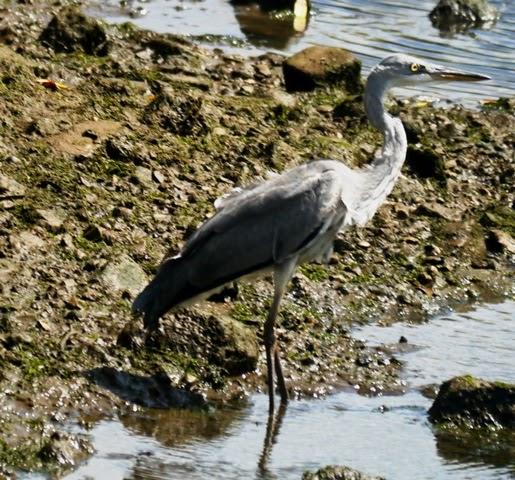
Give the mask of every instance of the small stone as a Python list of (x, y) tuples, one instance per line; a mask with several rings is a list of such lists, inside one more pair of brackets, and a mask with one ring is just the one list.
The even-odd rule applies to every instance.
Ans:
[(428, 274), (434, 279), (435, 278), (439, 275), (439, 271), (437, 267), (433, 265), (430, 265), (427, 269)]
[(420, 272), (422, 273), (418, 274), (417, 279), (422, 285), (427, 286), (431, 286), (434, 282), (432, 276), (430, 275), (426, 272)]
[(101, 276), (103, 281), (107, 287), (119, 292), (127, 291), (131, 294), (133, 298), (144, 288), (148, 281), (147, 276), (139, 264), (123, 253), (119, 258), (113, 261), (106, 266)]
[(242, 92), (246, 94), (250, 95), (254, 94), (255, 90), (255, 87), (251, 85), (243, 85), (240, 90)]
[(443, 265), (444, 263), (444, 258), (442, 257), (436, 256), (430, 255), (432, 256), (427, 256), (424, 261), (424, 263), (431, 265)]
[(152, 171), (148, 168), (141, 166), (137, 166), (135, 170), (133, 178), (136, 179), (139, 184), (148, 186), (149, 184), (150, 186), (153, 182), (153, 175)]
[(311, 472), (305, 472), (302, 477), (302, 480), (385, 480), (384, 477), (370, 476), (345, 466), (333, 466), (324, 467), (313, 473)]
[(397, 206), (395, 209), (395, 213), (398, 219), (403, 220), (409, 218), (410, 214), (409, 215), (409, 210), (407, 207), (403, 206)]
[(59, 245), (68, 249), (72, 249), (74, 246), (73, 239), (71, 235), (67, 233), (66, 233), (62, 235), (59, 241)]
[(93, 224), (91, 224), (84, 230), (83, 235), (84, 238), (90, 241), (98, 243), (98, 242), (105, 241), (106, 238), (105, 229)]
[(190, 374), (189, 372), (184, 375), (183, 380), (187, 385), (193, 385), (197, 383), (198, 383), (198, 377), (197, 377), (191, 373)]
[(215, 136), (222, 136), (227, 135), (228, 131), (224, 128), (219, 126), (213, 129), (212, 134)]
[(152, 170), (152, 179), (159, 184), (163, 184), (164, 183), (166, 179), (163, 173), (158, 170), (154, 170), (153, 172)]
[(258, 63), (256, 67), (256, 72), (263, 77), (268, 77), (272, 75), (272, 71), (268, 64), (264, 63)]
[(82, 136), (88, 138), (89, 138), (94, 141), (97, 140), (98, 140), (98, 134), (91, 129), (87, 129), (83, 131)]
[(424, 251), (426, 255), (431, 256), (436, 256), (441, 255), (441, 249), (437, 246), (433, 244), (428, 244), (424, 246)]
[(57, 233), (61, 231), (65, 220), (65, 212), (61, 210), (57, 210), (51, 209), (48, 210), (44, 209), (38, 209), (36, 210), (40, 217), (39, 223), (45, 228), (53, 233)]
[(274, 89), (270, 92), (270, 96), (277, 102), (278, 106), (282, 106), (288, 108), (293, 108), (297, 105), (297, 101), (296, 97), (290, 94), (283, 91)]
[(505, 252), (515, 254), (515, 242), (511, 235), (501, 230), (497, 229), (493, 229), (489, 231), (488, 236), (485, 243), (488, 249), (493, 252)]
[(461, 218), (461, 212), (457, 211), (444, 206), (434, 202), (432, 203), (424, 203), (419, 206), (416, 211), (417, 214), (425, 215), (431, 217), (444, 219), (448, 221), (459, 221)]
[(0, 174), (0, 199), (4, 198), (15, 197), (20, 197), (24, 195), (25, 191), (25, 187), (13, 179), (2, 174)]
[(36, 323), (36, 324), (40, 329), (48, 332), (52, 330), (50, 323), (43, 319), (38, 319)]
[(45, 241), (38, 236), (29, 231), (22, 231), (16, 236), (10, 236), (10, 242), (18, 251), (22, 250), (26, 250), (41, 249), (46, 245)]
[(87, 440), (69, 433), (58, 432), (54, 432), (44, 444), (38, 454), (40, 458), (47, 462), (51, 462), (57, 465), (70, 467), (75, 465), (90, 455), (93, 451), (92, 447)]

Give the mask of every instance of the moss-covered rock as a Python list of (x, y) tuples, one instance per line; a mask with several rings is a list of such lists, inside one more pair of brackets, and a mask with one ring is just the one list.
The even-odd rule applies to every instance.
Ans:
[(384, 477), (375, 476), (371, 476), (345, 466), (327, 466), (313, 473), (309, 472), (305, 472), (302, 477), (302, 480), (385, 480)]
[(77, 7), (66, 7), (55, 14), (44, 30), (41, 33), (39, 40), (46, 46), (50, 47), (57, 52), (64, 52), (69, 53), (81, 50), (90, 55), (105, 56), (109, 50), (109, 42), (104, 27), (98, 21), (86, 16)]
[(283, 71), (285, 84), (288, 91), (311, 91), (318, 86), (337, 85), (349, 93), (354, 94), (360, 91), (362, 87), (360, 76), (361, 64), (350, 52), (342, 48), (322, 46), (311, 46), (289, 57), (283, 64)]
[(475, 378), (471, 376), (460, 376), (443, 383), (435, 400), (428, 413), (431, 421), (439, 425), (446, 424), (469, 428), (502, 428), (515, 429), (515, 385), (498, 382), (491, 382)]
[(499, 15), (497, 9), (493, 6), (489, 4), (487, 0), (440, 0), (430, 13), (429, 16), (434, 26), (444, 31), (461, 31), (473, 27), (478, 27), (495, 22)]

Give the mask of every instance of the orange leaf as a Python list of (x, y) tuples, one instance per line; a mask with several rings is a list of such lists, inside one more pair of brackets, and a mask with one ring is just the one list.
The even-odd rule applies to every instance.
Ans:
[(55, 80), (45, 79), (39, 79), (36, 81), (46, 88), (53, 91), (64, 90), (68, 90), (70, 87), (62, 83), (54, 81)]

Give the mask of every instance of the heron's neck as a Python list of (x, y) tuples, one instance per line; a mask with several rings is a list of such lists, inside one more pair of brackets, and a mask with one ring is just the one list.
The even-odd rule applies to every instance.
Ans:
[(359, 171), (362, 180), (358, 200), (359, 210), (363, 212), (363, 223), (369, 220), (384, 201), (393, 188), (400, 174), (402, 166), (406, 158), (407, 142), (405, 131), (400, 119), (392, 117), (384, 108), (384, 97), (390, 83), (379, 75), (375, 76), (372, 72), (368, 79), (364, 98), (367, 115), (372, 125), (382, 132), (384, 136), (383, 146), (370, 165)]

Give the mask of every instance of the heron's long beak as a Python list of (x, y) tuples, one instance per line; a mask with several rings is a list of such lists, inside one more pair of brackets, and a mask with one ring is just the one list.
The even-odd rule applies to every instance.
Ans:
[(483, 75), (465, 71), (457, 70), (451, 70), (444, 67), (435, 67), (428, 71), (429, 75), (435, 80), (450, 81), (477, 81), (490, 80), (490, 77)]

